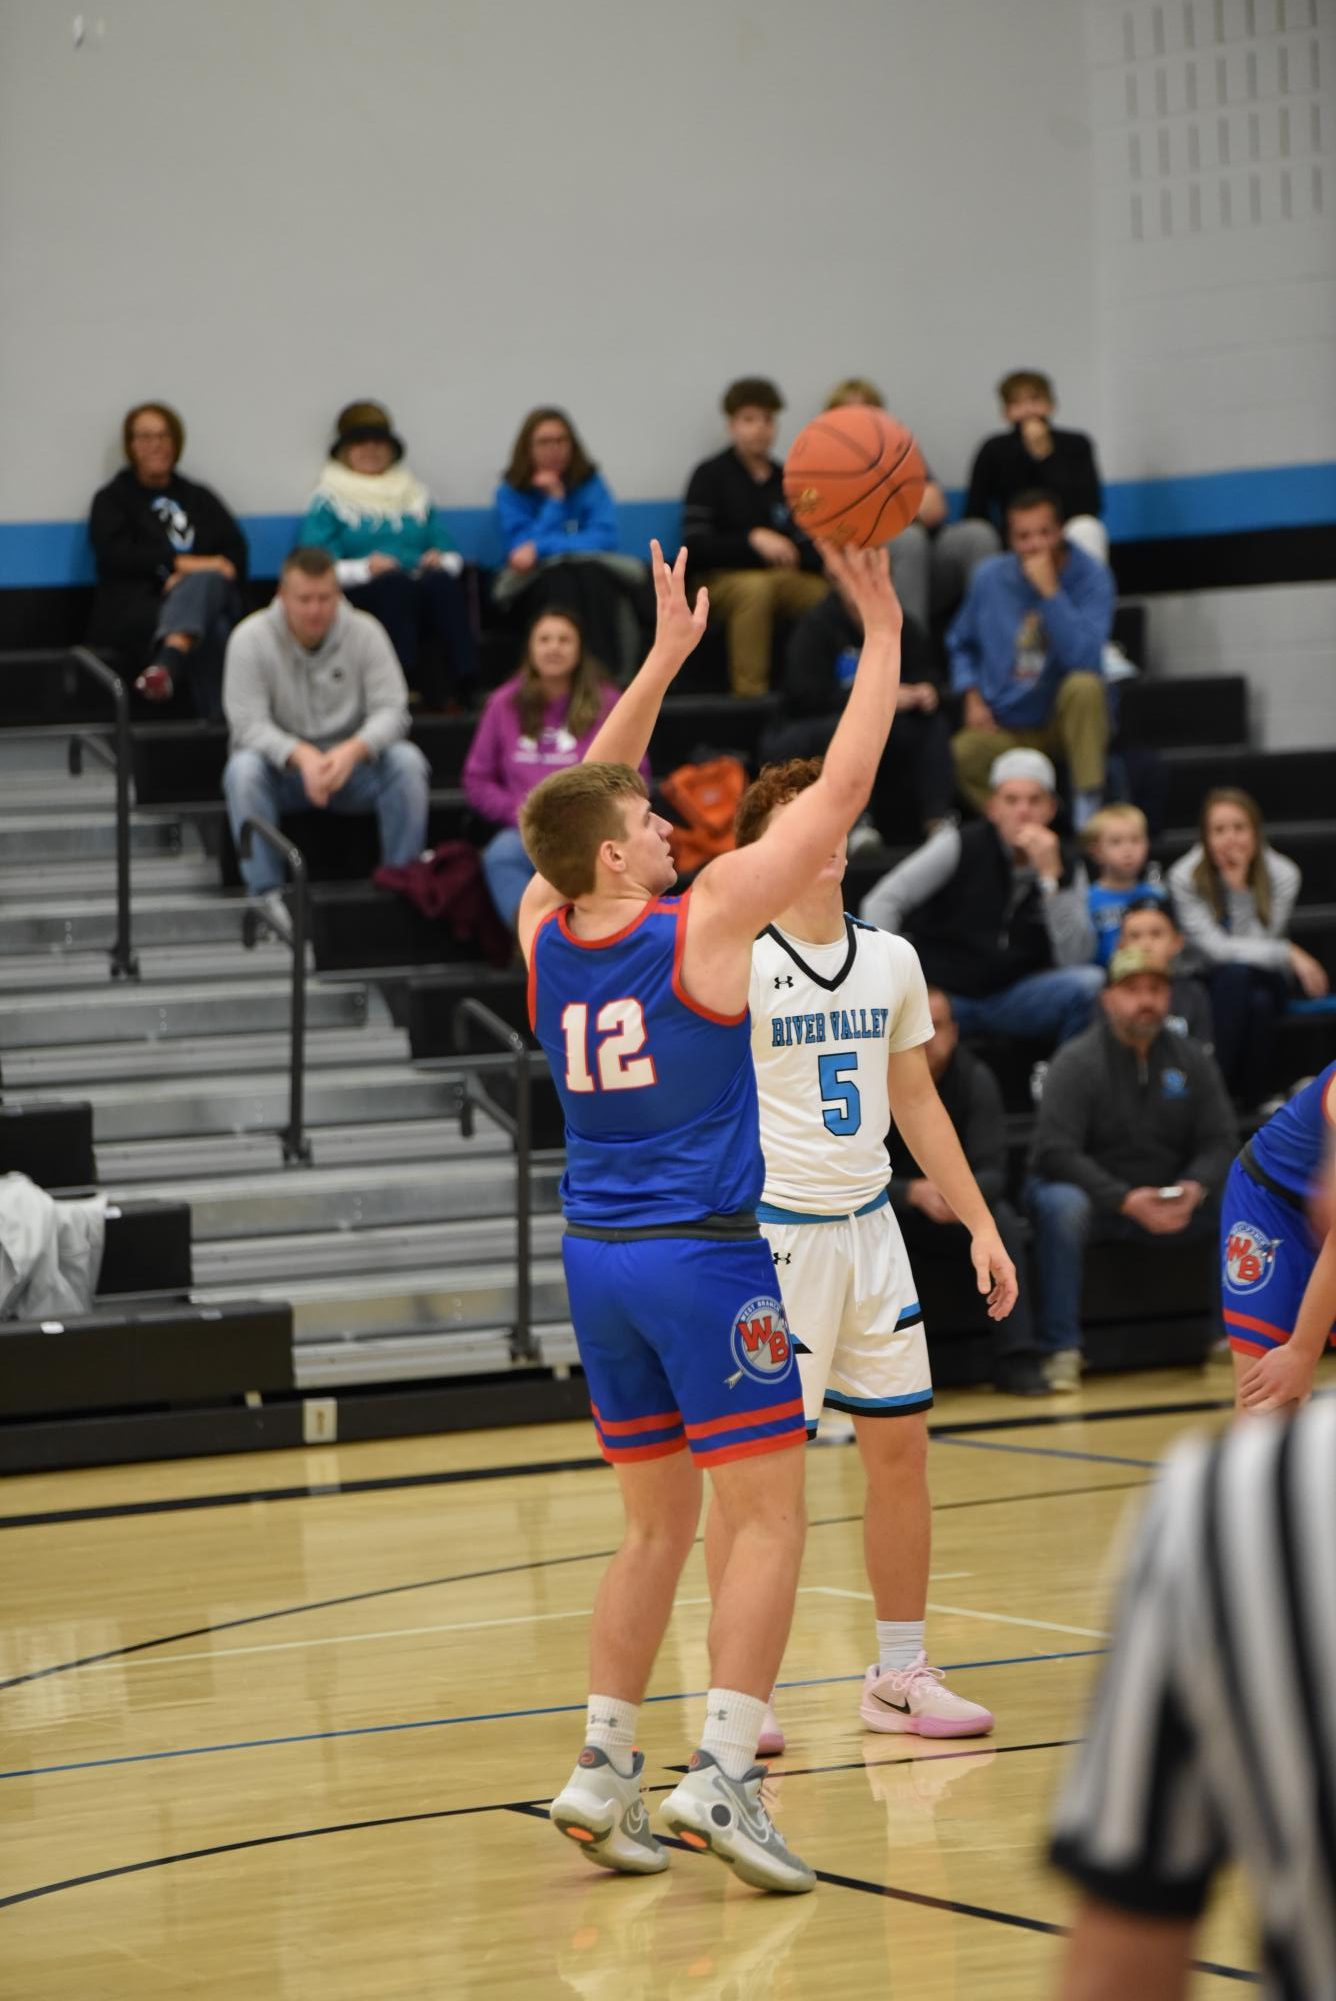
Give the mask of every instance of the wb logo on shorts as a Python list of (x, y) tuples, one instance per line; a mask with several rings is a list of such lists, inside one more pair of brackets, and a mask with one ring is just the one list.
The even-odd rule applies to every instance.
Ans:
[(732, 1354), (739, 1370), (763, 1382), (773, 1382), (792, 1368), (792, 1346), (782, 1304), (775, 1296), (760, 1296), (749, 1301), (734, 1320), (731, 1341)]
[(1225, 1284), (1230, 1291), (1237, 1293), (1252, 1293), (1265, 1286), (1274, 1273), (1280, 1240), (1269, 1238), (1253, 1224), (1242, 1221), (1231, 1226), (1227, 1234), (1225, 1256)]

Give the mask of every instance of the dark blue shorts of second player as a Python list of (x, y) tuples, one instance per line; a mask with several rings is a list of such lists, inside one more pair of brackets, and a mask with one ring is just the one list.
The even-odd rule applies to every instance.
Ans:
[(806, 1433), (801, 1384), (769, 1249), (762, 1238), (722, 1241), (680, 1237), (616, 1242), (568, 1234), (562, 1247), (572, 1315), (602, 1455), (611, 1462), (638, 1462), (690, 1449), (698, 1465), (710, 1466), (803, 1443)]

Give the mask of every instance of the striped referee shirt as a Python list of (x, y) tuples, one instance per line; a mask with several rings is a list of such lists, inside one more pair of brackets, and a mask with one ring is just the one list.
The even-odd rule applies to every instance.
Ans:
[(1336, 1997), (1336, 1397), (1316, 1399), (1292, 1421), (1256, 1419), (1237, 1425), (1219, 1443), (1191, 1440), (1173, 1452), (1144, 1519), (1124, 1589), (1116, 1635), (1094, 1703), (1089, 1735), (1068, 1776), (1056, 1815), (1051, 1859), (1098, 1898), (1136, 1914), (1190, 1918), (1201, 1912), (1216, 1868), (1228, 1858), (1241, 1864), (1253, 1888), (1262, 1932), (1264, 1992), (1287, 2001)]

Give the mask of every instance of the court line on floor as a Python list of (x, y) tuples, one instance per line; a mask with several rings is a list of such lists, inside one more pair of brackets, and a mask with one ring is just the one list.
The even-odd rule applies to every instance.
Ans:
[[(490, 1722), (512, 1722), (556, 1714), (583, 1713), (587, 1704), (583, 1701), (498, 1712), (483, 1712), (281, 1735), (273, 1737), (123, 1754), (0, 1772), (0, 1782), (183, 1758), (411, 1732)], [(945, 1672), (956, 1672), (1007, 1665), (1038, 1664), (1085, 1657), (1105, 1651), (1101, 1648), (946, 1663)], [(779, 1683), (780, 1689), (862, 1683), (863, 1673), (817, 1677)], [(705, 1699), (707, 1689), (657, 1693), (646, 1697), (645, 1706)]]
[[(0, 1693), (54, 1676), (137, 1655), (151, 1649), (284, 1618), (411, 1592), (565, 1565), (607, 1559), (615, 1553), (612, 1549), (542, 1559), (378, 1587), (217, 1621), (115, 1647), (0, 1678)], [(1037, 1500), (1141, 1486), (1145, 1482), (1121, 1482), (1106, 1486), (1056, 1489), (1010, 1495), (981, 1496), (940, 1505), (935, 1512)], [(809, 1530), (861, 1521), (861, 1512), (810, 1521)]]
[[(247, 1838), (122, 1864), (0, 1896), (0, 1909), (10, 1908), (63, 1892), (190, 1862), (328, 1836), (500, 1813), (547, 1820), (547, 1800), (523, 1800), (384, 1816)], [(819, 1869), (815, 1870), (820, 1883), (940, 1912), (1053, 1936), (1066, 1936), (1067, 1928), (1053, 1922)], [(1191, 1970), (1256, 1985), (1260, 1976), (1247, 1970), (1213, 1962), (1193, 1961)], [(666, 1836), (664, 1845), (683, 1850), (686, 1844)], [(1017, 1750), (1049, 1746), (1017, 1746)]]
[[(950, 1605), (929, 1601), (926, 1608), (930, 1613), (1029, 1628), (1072, 1636), (1106, 1639), (1110, 1636), (1106, 1630), (1097, 1629)], [(827, 1586), (801, 1587), (805, 1592), (872, 1603), (872, 1593)]]
[[(202, 1495), (170, 1497), (0, 1516), (0, 1531), (244, 1506), (256, 1503), (332, 1498), (538, 1475), (547, 1472), (603, 1470), (605, 1462), (597, 1455), (343, 1481), (313, 1482)], [(962, 1421), (946, 1419), (929, 1423), (930, 1435), (939, 1439), (990, 1430), (1016, 1430), (1154, 1416), (1202, 1414), (1233, 1407), (1227, 1398), (1158, 1405), (1130, 1406), (1095, 1411), (1073, 1410)]]
[(933, 1443), (937, 1445), (954, 1445), (973, 1449), (1014, 1454), (1118, 1465), (1154, 1471), (1159, 1461), (1071, 1449), (1017, 1444), (1004, 1441), (961, 1436), (953, 1434), (935, 1434)]

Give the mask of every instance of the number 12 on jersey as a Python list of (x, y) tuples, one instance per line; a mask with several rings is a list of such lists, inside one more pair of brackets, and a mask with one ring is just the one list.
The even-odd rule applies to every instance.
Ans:
[[(612, 1000), (598, 1010), (594, 1026), (599, 1040), (593, 1053), (589, 1041), (589, 1006), (570, 1002), (562, 1012), (562, 1028), (565, 1042), (566, 1088), (574, 1093), (642, 1089), (658, 1082), (653, 1057), (638, 1053), (645, 1049), (646, 1033), (642, 1005), (632, 997)], [(591, 1054), (596, 1056), (597, 1084), (591, 1066)]]

